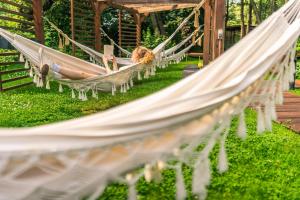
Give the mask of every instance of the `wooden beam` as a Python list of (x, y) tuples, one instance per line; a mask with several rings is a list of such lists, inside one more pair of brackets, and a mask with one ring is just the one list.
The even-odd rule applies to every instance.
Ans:
[[(182, 9), (193, 8), (198, 4), (172, 4), (170, 5), (158, 5), (150, 6), (148, 5), (136, 7), (137, 12), (142, 13), (140, 14), (147, 13), (159, 12), (166, 11)], [(127, 7), (126, 4), (125, 6)]]
[(35, 32), (36, 38), (39, 43), (44, 44), (44, 36), (43, 23), (43, 19), (42, 17), (43, 13), (43, 9), (42, 0), (34, 0), (32, 1), (33, 7), (33, 13)]
[(211, 60), (211, 40), (212, 16), (212, 8), (211, 1), (206, 1), (206, 3), (204, 5), (205, 14), (204, 19), (204, 39), (203, 56), (203, 63), (204, 65), (208, 65)]
[(95, 49), (96, 51), (100, 51), (101, 49), (101, 35), (100, 31), (101, 21), (100, 4), (101, 4), (100, 2), (96, 2), (95, 5), (95, 9), (94, 22), (95, 38)]
[(124, 4), (152, 4), (150, 3), (155, 4), (159, 4), (166, 3), (164, 4), (175, 3), (197, 3), (195, 4), (199, 3), (199, 0), (109, 0), (113, 3)]
[(144, 19), (144, 17), (139, 13), (135, 13), (134, 18), (134, 19), (136, 23), (136, 45), (137, 47), (141, 45), (141, 40), (142, 32), (141, 28), (142, 30), (142, 22)]
[[(121, 48), (123, 44), (122, 43), (122, 33), (123, 35), (122, 28), (122, 10), (119, 10), (118, 13), (118, 33), (119, 31), (118, 35), (119, 37), (118, 41), (119, 39), (119, 44), (118, 44)], [(119, 56), (122, 57), (122, 52), (123, 51), (119, 50)]]
[(214, 44), (213, 51), (213, 59), (215, 59), (221, 55), (224, 51), (224, 45), (225, 27), (225, 0), (215, 0), (214, 13), (214, 35), (213, 46)]
[[(71, 19), (71, 26), (72, 40), (75, 40), (75, 29), (74, 14), (74, 0), (70, 0), (70, 11), (71, 17), (70, 15)], [(72, 55), (74, 56), (76, 51), (76, 47), (74, 43), (72, 43)]]

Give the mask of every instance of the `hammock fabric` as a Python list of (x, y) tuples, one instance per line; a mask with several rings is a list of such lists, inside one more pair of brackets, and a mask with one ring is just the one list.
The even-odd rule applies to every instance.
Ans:
[[(203, 199), (207, 194), (206, 188), (209, 184), (211, 178), (209, 154), (217, 142), (220, 142), (220, 148), (218, 169), (221, 173), (226, 171), (228, 167), (226, 156), (225, 144), (232, 117), (239, 116), (239, 122), (237, 134), (243, 139), (247, 136), (244, 109), (251, 104), (256, 106), (258, 113), (258, 120), (257, 129), (258, 133), (272, 129), (272, 119), (276, 118), (275, 103), (282, 103), (283, 99), (282, 91), (287, 89), (295, 71), (294, 59), (295, 55), (295, 44), (300, 34), (300, 0), (291, 0), (227, 52), (201, 71), (155, 94), (101, 113), (65, 122), (32, 128), (10, 129), (0, 129), (0, 199), (79, 199), (88, 196), (89, 200), (97, 199), (108, 184), (115, 181), (128, 184), (129, 190), (128, 199), (136, 199), (135, 185), (140, 178), (144, 176), (147, 181), (155, 180), (159, 178), (161, 170), (169, 168), (176, 171), (176, 198), (181, 200), (186, 198), (186, 192), (181, 168), (183, 163), (193, 168), (192, 192)], [(205, 145), (201, 152), (195, 150), (201, 142)], [(144, 165), (143, 171), (135, 169)], [(172, 165), (167, 162), (176, 160)], [(47, 54), (52, 52), (47, 50)]]

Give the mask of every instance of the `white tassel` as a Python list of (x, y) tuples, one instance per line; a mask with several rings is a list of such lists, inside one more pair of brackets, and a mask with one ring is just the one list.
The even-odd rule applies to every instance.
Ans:
[(92, 90), (92, 97), (96, 99), (98, 99), (98, 95), (96, 91), (94, 90)]
[(33, 79), (33, 83), (37, 83), (37, 75), (35, 74)]
[(147, 79), (149, 78), (149, 69), (146, 69), (145, 73), (144, 74), (144, 78)]
[(294, 70), (296, 69), (294, 60), (293, 59), (290, 63), (289, 70), (289, 82), (293, 82), (295, 78), (295, 75), (294, 75), (296, 71)]
[(247, 136), (247, 130), (245, 120), (245, 116), (244, 111), (242, 111), (239, 117), (239, 121), (238, 132), (237, 132), (239, 137), (243, 140), (245, 140)]
[(147, 183), (148, 182), (149, 184), (149, 181), (150, 183), (153, 177), (152, 176), (152, 172), (151, 165), (147, 164), (148, 165), (145, 165), (144, 173), (144, 177)]
[(33, 68), (31, 67), (29, 72), (29, 76), (32, 77), (33, 77)]
[(73, 99), (77, 98), (76, 97), (74, 90), (73, 88), (72, 90), (72, 94), (71, 94)]
[(220, 142), (220, 149), (219, 156), (218, 169), (220, 173), (223, 173), (227, 171), (228, 169), (228, 164), (226, 151), (225, 144), (226, 140), (229, 130), (227, 129), (222, 138)]
[(130, 88), (129, 84), (127, 82), (126, 84), (127, 90), (131, 89)]
[(40, 88), (41, 86), (41, 79), (38, 77), (37, 76), (37, 81), (36, 86)]
[(198, 195), (200, 199), (205, 199), (207, 195), (207, 190), (206, 186), (208, 186), (210, 182), (211, 176), (210, 167), (210, 163), (208, 158), (204, 158), (201, 163), (196, 164), (195, 169), (194, 167), (193, 180), (192, 191), (193, 193)]
[(141, 74), (139, 70), (138, 73), (138, 80), (142, 80)]
[(87, 93), (85, 92), (83, 92), (83, 99), (81, 100), (86, 101), (88, 100), (87, 95)]
[(21, 62), (25, 62), (25, 60), (23, 54), (20, 54), (19, 61)]
[(262, 111), (260, 107), (258, 107), (257, 114), (257, 133), (259, 133), (259, 134), (264, 132), (265, 130), (265, 124), (263, 115)]
[(65, 38), (65, 46), (69, 46), (70, 45), (70, 41), (66, 36)]
[(271, 119), (273, 120), (277, 120), (276, 106), (274, 101), (271, 101), (271, 108), (270, 106), (271, 110)]
[(79, 91), (79, 95), (78, 96), (79, 100), (82, 100), (83, 99), (82, 95), (82, 91)]
[(120, 91), (122, 93), (124, 93), (123, 84), (121, 84)]
[(126, 93), (127, 91), (126, 84), (123, 84), (123, 92)]
[(133, 87), (134, 85), (133, 79), (130, 79), (130, 87)]
[(268, 104), (265, 104), (265, 108), (264, 110), (265, 118), (264, 116), (265, 120), (265, 126), (266, 130), (271, 131), (272, 131), (272, 126), (271, 111), (271, 107), (270, 103), (266, 103)]
[(46, 85), (46, 89), (49, 90), (50, 90), (50, 82), (48, 78)]
[(40, 86), (40, 82), (39, 84), (40, 80), (38, 76), (36, 76), (36, 81), (35, 79), (36, 87), (39, 87)]
[(155, 71), (153, 66), (151, 69), (151, 76), (155, 76)]
[(115, 85), (112, 85), (112, 89), (111, 90), (112, 92), (112, 96), (115, 96)]
[(276, 104), (281, 105), (283, 104), (283, 93), (281, 89), (279, 89), (279, 90), (276, 94), (276, 100), (275, 98)]
[(59, 84), (59, 92), (62, 93), (63, 91), (63, 89), (62, 84)]
[(136, 200), (137, 198), (137, 194), (135, 186), (135, 184), (129, 184), (129, 189), (128, 200)]
[(26, 60), (24, 68), (27, 69), (29, 69), (29, 64), (28, 60)]
[(97, 200), (101, 195), (106, 187), (104, 186), (106, 185), (102, 185), (99, 187), (98, 188), (87, 200)]
[(182, 171), (182, 167), (181, 164), (176, 167), (176, 199), (178, 200), (182, 200), (186, 199), (187, 195), (186, 189), (185, 186), (184, 179)]
[(38, 83), (40, 88), (44, 87), (43, 86), (43, 80), (40, 78)]
[(126, 177), (126, 179), (128, 183), (128, 191), (129, 189), (128, 196), (128, 200), (136, 200), (137, 198), (137, 194), (135, 186), (135, 183), (133, 179), (133, 175), (131, 174), (127, 174)]

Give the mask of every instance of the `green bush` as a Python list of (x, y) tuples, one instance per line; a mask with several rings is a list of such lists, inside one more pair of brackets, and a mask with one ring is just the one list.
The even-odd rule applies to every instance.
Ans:
[(299, 39), (297, 45), (296, 49), (299, 53), (300, 51), (300, 41)]
[(168, 37), (158, 34), (160, 33), (155, 32), (154, 35), (151, 30), (150, 31), (150, 27), (149, 29), (148, 27), (146, 31), (143, 31), (143, 40), (142, 42), (143, 46), (148, 47), (146, 48), (152, 49), (154, 48), (165, 40)]
[(297, 62), (296, 71), (296, 79), (298, 79), (299, 81), (300, 77), (300, 61)]

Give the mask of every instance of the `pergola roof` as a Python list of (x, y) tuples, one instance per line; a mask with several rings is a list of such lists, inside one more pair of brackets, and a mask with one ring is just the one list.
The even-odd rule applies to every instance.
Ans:
[(142, 14), (156, 12), (172, 10), (179, 9), (192, 8), (196, 6), (199, 1), (200, 0), (97, 0), (100, 2), (104, 2), (110, 5), (121, 8), (133, 11)]

